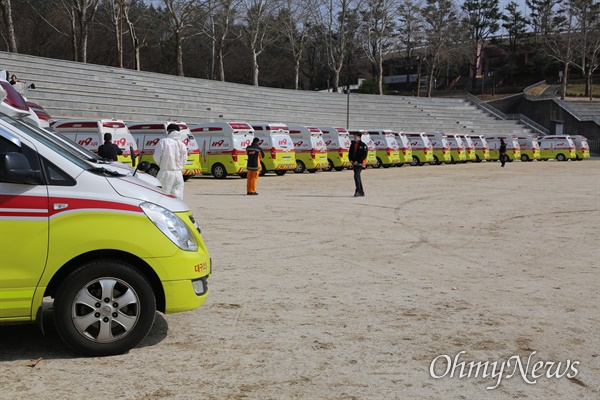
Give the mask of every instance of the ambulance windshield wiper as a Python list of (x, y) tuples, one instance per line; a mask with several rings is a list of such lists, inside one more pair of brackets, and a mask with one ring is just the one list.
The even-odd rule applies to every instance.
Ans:
[(113, 176), (124, 176), (124, 175), (118, 172), (101, 167), (96, 167), (94, 168), (90, 168), (88, 171), (99, 174)]

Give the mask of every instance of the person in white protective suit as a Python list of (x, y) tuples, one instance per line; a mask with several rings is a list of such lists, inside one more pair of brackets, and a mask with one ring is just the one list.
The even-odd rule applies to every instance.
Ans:
[(160, 168), (159, 172), (157, 176), (162, 185), (163, 190), (183, 200), (184, 187), (183, 172), (187, 159), (187, 150), (185, 145), (180, 139), (179, 133), (180, 129), (178, 125), (174, 124), (169, 124), (167, 128), (167, 137), (161, 139), (157, 145), (153, 156)]

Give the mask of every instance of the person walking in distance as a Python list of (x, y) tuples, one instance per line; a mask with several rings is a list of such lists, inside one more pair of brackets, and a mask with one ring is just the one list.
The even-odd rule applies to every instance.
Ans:
[(157, 177), (161, 183), (163, 190), (183, 200), (184, 185), (183, 172), (187, 159), (187, 150), (185, 145), (180, 139), (179, 135), (180, 127), (176, 124), (169, 124), (167, 128), (167, 137), (160, 139), (155, 149), (154, 156), (155, 161), (159, 164), (160, 170)]
[(114, 161), (118, 161), (118, 155), (122, 155), (123, 152), (116, 144), (112, 143), (112, 133), (104, 133), (104, 144), (100, 145), (98, 149), (98, 155), (102, 158), (108, 160)]
[(505, 142), (503, 138), (500, 138), (499, 156), (501, 163), (501, 167), (504, 167), (506, 162), (506, 156), (507, 158), (506, 151), (507, 147)]
[(354, 196), (356, 197), (365, 195), (362, 183), (361, 176), (362, 169), (364, 168), (364, 161), (367, 157), (368, 151), (367, 145), (361, 141), (361, 132), (354, 132), (354, 139), (350, 145), (349, 154), (349, 160), (353, 166), (355, 186), (355, 192)]
[(264, 153), (259, 144), (260, 139), (255, 137), (253, 140), (251, 145), (246, 148), (248, 158), (247, 163), (247, 195), (258, 195), (257, 191), (256, 193), (257, 182), (259, 175), (261, 164), (261, 160), (264, 156)]

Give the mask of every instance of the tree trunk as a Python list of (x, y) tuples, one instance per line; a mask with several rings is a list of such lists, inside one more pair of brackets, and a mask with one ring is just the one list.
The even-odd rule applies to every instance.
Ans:
[(71, 30), (72, 34), (71, 38), (73, 57), (73, 61), (77, 62), (79, 59), (79, 50), (77, 42), (77, 37), (75, 21), (75, 17), (71, 12)]
[(339, 89), (339, 84), (340, 70), (336, 69), (333, 69), (333, 71), (334, 77), (333, 75), (332, 90), (333, 92), (337, 93)]
[(14, 28), (12, 17), (12, 13), (11, 0), (0, 0), (0, 6), (3, 12), (4, 20), (5, 26), (6, 24), (8, 34), (8, 38), (9, 52), (18, 53)]
[(259, 72), (259, 68), (257, 60), (257, 53), (253, 50), (252, 56), (253, 78), (253, 85), (255, 86), (259, 86), (258, 81)]
[(299, 89), (299, 82), (300, 64), (300, 60), (296, 60), (295, 65), (295, 74), (294, 89), (297, 90)]
[(568, 69), (569, 63), (565, 61), (563, 70), (562, 87), (561, 100), (564, 100), (566, 96), (567, 79)]
[(383, 95), (384, 94), (383, 85), (383, 56), (382, 51), (380, 48), (378, 53), (377, 60), (377, 78), (379, 95)]
[(593, 77), (593, 72), (592, 68), (589, 68), (587, 72), (587, 75), (586, 84), (589, 88), (589, 100), (592, 101), (593, 99)]
[(432, 61), (432, 65), (431, 66), (429, 75), (428, 80), (428, 90), (427, 97), (429, 97), (430, 98), (432, 94), (433, 82), (433, 78), (435, 70), (436, 65), (435, 61)]
[(175, 33), (176, 47), (176, 60), (177, 66), (176, 64), (177, 72), (178, 76), (184, 76), (183, 66), (182, 45), (181, 31), (176, 29)]

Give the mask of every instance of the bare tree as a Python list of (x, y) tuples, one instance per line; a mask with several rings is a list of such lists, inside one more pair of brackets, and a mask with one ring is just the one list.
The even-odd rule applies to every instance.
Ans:
[(0, 9), (2, 12), (4, 23), (6, 27), (7, 31), (8, 39), (8, 45), (9, 51), (14, 53), (18, 53), (15, 33), (14, 26), (12, 18), (12, 11), (11, 0), (0, 0)]
[(353, 16), (358, 9), (361, 0), (328, 0), (325, 5), (316, 0), (313, 9), (314, 13), (314, 17), (318, 25), (323, 27), (326, 45), (328, 66), (333, 74), (332, 87), (334, 92), (338, 92), (341, 71), (344, 65), (344, 62), (348, 57), (347, 53), (354, 34), (353, 30), (349, 23)]
[(558, 0), (526, 0), (526, 5), (530, 11), (529, 15), (530, 25), (534, 34), (534, 41), (538, 42), (538, 38), (541, 38), (547, 35), (552, 29), (552, 19), (553, 9), (558, 2)]
[(548, 32), (545, 36), (544, 49), (545, 53), (552, 59), (563, 65), (561, 84), (562, 82), (561, 99), (565, 99), (569, 66), (573, 63), (575, 55), (575, 33), (578, 29), (573, 4), (573, 0), (567, 0), (559, 10), (552, 11), (551, 18), (553, 29)]
[(274, 24), (275, 19), (273, 14), (276, 5), (274, 0), (244, 0), (245, 15), (244, 34), (247, 44), (252, 54), (252, 78), (254, 87), (259, 85), (259, 72), (258, 57), (265, 49), (269, 45), (274, 41), (276, 30)]
[[(127, 24), (134, 53), (134, 67), (137, 71), (141, 70), (140, 51), (142, 48), (148, 45), (147, 38), (150, 31), (156, 27), (150, 26), (152, 23), (149, 19), (147, 10), (142, 1), (141, 5), (138, 0), (129, 0), (123, 10), (125, 20)], [(137, 29), (140, 24), (143, 28), (141, 29)]]
[(215, 68), (215, 63), (218, 69), (218, 79), (225, 82), (225, 74), (223, 58), (227, 39), (230, 32), (231, 25), (234, 23), (240, 5), (243, 0), (208, 0), (207, 5), (209, 12), (208, 16), (199, 27), (211, 42), (212, 51), (211, 70), (211, 79), (216, 79)]
[(434, 77), (439, 65), (445, 57), (443, 56), (449, 54), (449, 50), (452, 46), (453, 36), (457, 29), (458, 21), (457, 11), (451, 0), (427, 0), (426, 4), (422, 11), (424, 21), (425, 35), (425, 44), (426, 56), (425, 60), (429, 67), (428, 86), (428, 97), (431, 97), (432, 90), (434, 86)]
[(600, 2), (593, 0), (573, 0), (573, 6), (577, 27), (575, 34), (575, 50), (576, 54), (573, 60), (573, 64), (579, 68), (585, 78), (585, 91), (584, 95), (589, 97), (592, 101), (592, 76), (594, 72), (598, 67), (600, 47)]
[(392, 42), (395, 38), (394, 32), (395, 28), (394, 18), (395, 20), (398, 10), (398, 2), (395, 0), (366, 0), (362, 14), (363, 18), (363, 27), (362, 31), (365, 37), (362, 42), (363, 48), (367, 57), (375, 67), (376, 78), (378, 89), (380, 95), (384, 94), (383, 87), (383, 57), (391, 47)]
[(175, 39), (176, 55), (176, 66), (178, 76), (184, 76), (183, 63), (183, 43), (188, 39), (199, 34), (198, 32), (191, 32), (194, 25), (194, 20), (198, 15), (200, 10), (201, 0), (163, 0), (170, 16)]
[(288, 47), (292, 55), (294, 63), (294, 87), (297, 91), (299, 87), (300, 64), (304, 53), (310, 27), (309, 16), (309, 11), (310, 3), (306, 0), (282, 0), (279, 6), (279, 11), (278, 18), (282, 32), (287, 39)]

